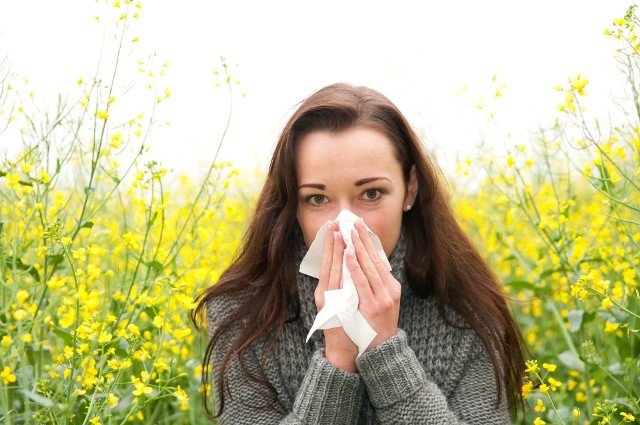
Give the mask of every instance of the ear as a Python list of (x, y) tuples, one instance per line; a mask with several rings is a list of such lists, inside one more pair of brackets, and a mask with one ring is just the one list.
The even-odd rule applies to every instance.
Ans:
[(404, 205), (409, 205), (413, 206), (415, 202), (418, 192), (418, 181), (416, 173), (416, 168), (413, 164), (410, 171), (409, 179), (407, 183), (407, 190)]

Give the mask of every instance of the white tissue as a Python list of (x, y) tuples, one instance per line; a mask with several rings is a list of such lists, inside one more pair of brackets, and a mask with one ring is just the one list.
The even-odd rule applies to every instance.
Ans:
[[(366, 321), (358, 309), (359, 298), (349, 270), (343, 256), (341, 289), (325, 291), (325, 305), (318, 314), (307, 336), (307, 341), (316, 330), (323, 329), (329, 329), (342, 326), (345, 332), (358, 348), (360, 356), (362, 354), (377, 334)], [(320, 228), (315, 239), (311, 245), (300, 266), (300, 272), (319, 279), (328, 222)], [(345, 252), (354, 250), (351, 238), (351, 232), (358, 217), (348, 210), (342, 210), (333, 222), (337, 222), (341, 233), (346, 245)], [(379, 238), (367, 227), (371, 239), (381, 260), (391, 271), (391, 266), (387, 258)]]

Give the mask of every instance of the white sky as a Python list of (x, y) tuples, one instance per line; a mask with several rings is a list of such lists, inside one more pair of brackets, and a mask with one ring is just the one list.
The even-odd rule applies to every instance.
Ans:
[[(221, 157), (243, 167), (256, 165), (265, 168), (279, 131), (293, 106), (305, 96), (328, 83), (343, 81), (372, 86), (382, 92), (400, 107), (443, 162), (474, 151), (474, 147), (487, 133), (486, 113), (473, 108), (479, 95), (488, 94), (492, 75), (507, 86), (495, 109), (502, 128), (518, 138), (553, 119), (561, 96), (551, 88), (579, 72), (591, 79), (587, 89), (590, 110), (605, 115), (611, 108), (611, 93), (620, 91), (621, 80), (612, 57), (616, 42), (602, 34), (615, 18), (624, 15), (629, 2), (618, 0), (514, 0), (404, 1), (277, 1), (143, 0), (140, 20), (131, 31), (140, 38), (133, 54), (142, 57), (152, 52), (171, 63), (166, 83), (173, 96), (161, 106), (172, 125), (154, 134), (152, 153), (170, 167), (183, 172), (201, 168), (212, 155), (223, 121), (224, 91), (210, 91), (214, 81), (211, 71), (219, 67), (219, 56), (224, 55), (231, 64), (240, 63), (236, 74), (248, 96), (236, 101), (232, 127)], [(67, 89), (81, 76), (94, 70), (102, 29), (93, 20), (96, 4), (88, 0), (0, 0), (0, 55), (7, 55), (13, 72), (29, 77), (38, 94), (49, 96)], [(458, 94), (465, 84), (469, 90)]]

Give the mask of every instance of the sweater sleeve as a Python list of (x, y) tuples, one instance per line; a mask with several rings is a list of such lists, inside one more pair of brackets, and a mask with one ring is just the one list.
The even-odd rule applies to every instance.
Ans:
[(492, 365), (482, 344), (475, 337), (470, 350), (461, 350), (469, 354), (451, 361), (462, 362), (460, 375), (450, 379), (457, 379), (458, 383), (453, 385), (453, 392), (448, 398), (436, 384), (428, 379), (423, 367), (408, 344), (405, 332), (401, 330), (392, 338), (356, 359), (356, 366), (366, 386), (367, 392), (381, 424), (461, 424), (465, 423), (510, 424), (507, 403), (504, 397), (506, 391), (501, 391), (502, 398), (497, 410), (496, 405), (497, 393)]
[[(225, 382), (223, 411), (219, 418), (219, 425), (233, 424), (238, 425), (267, 425), (278, 424), (295, 425), (299, 424), (312, 425), (334, 424), (345, 425), (356, 425), (364, 396), (364, 384), (358, 374), (346, 372), (334, 366), (324, 358), (323, 350), (318, 350), (312, 357), (301, 386), (290, 409), (283, 408), (284, 404), (280, 399), (276, 402), (277, 410), (265, 408), (264, 388), (248, 380), (242, 372), (237, 358), (232, 362)], [(215, 381), (221, 361), (240, 329), (239, 325), (223, 333), (212, 353), (211, 362)], [(286, 360), (269, 357), (264, 368), (265, 378), (273, 385), (278, 395), (286, 393), (279, 373), (280, 365), (278, 361), (283, 361), (282, 367), (286, 367)], [(259, 376), (260, 366), (259, 343), (246, 350), (244, 361), (245, 368), (254, 376)], [(208, 305), (208, 325), (211, 332), (229, 307), (217, 300)]]

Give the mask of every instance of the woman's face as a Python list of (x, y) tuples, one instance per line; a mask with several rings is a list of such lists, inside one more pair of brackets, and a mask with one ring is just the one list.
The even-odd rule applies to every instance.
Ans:
[(334, 135), (324, 132), (313, 132), (299, 140), (296, 154), (296, 167), (298, 186), (298, 208), (297, 217), (302, 230), (307, 248), (312, 243), (320, 227), (328, 221), (336, 218), (341, 210), (345, 209), (364, 219), (365, 223), (381, 240), (385, 253), (389, 256), (393, 250), (400, 236), (403, 208), (406, 204), (413, 205), (417, 192), (417, 180), (413, 169), (408, 182), (405, 182), (401, 165), (396, 156), (393, 144), (387, 136), (376, 130), (360, 127), (355, 127)]

